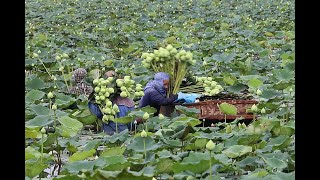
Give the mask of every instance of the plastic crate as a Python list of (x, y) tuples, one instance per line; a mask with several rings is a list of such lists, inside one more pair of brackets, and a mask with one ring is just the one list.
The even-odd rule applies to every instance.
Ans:
[(225, 115), (220, 111), (218, 106), (216, 105), (224, 102), (227, 103), (234, 105), (237, 109), (237, 114), (235, 115), (227, 115), (226, 118), (228, 120), (233, 120), (242, 117), (244, 121), (245, 120), (253, 120), (253, 114), (247, 112), (247, 109), (250, 109), (253, 104), (259, 103), (255, 100), (205, 100), (207, 101), (202, 101), (195, 103), (181, 104), (177, 104), (166, 106), (161, 107), (161, 108), (160, 112), (166, 116), (170, 116), (170, 115), (174, 110), (175, 105), (181, 105), (190, 108), (195, 108), (200, 110), (200, 114), (199, 112), (198, 117), (200, 119), (213, 120), (217, 120), (217, 121), (225, 119)]

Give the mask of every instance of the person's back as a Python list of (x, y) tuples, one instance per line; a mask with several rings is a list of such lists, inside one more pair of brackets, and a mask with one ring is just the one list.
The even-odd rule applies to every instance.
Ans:
[[(120, 96), (116, 96), (112, 101), (112, 103), (117, 105), (119, 109), (119, 111), (116, 116), (117, 117), (123, 117), (127, 115), (130, 111), (134, 110), (134, 101), (131, 99), (127, 97), (124, 98)], [(109, 123), (103, 123), (103, 131), (108, 134), (111, 135), (116, 132), (116, 123), (112, 121), (107, 122)], [(128, 125), (130, 130), (132, 129), (131, 124), (127, 124), (117, 123), (118, 131), (119, 132), (124, 131), (122, 130), (128, 129)]]
[(154, 107), (158, 111), (153, 115), (156, 116), (158, 115), (160, 111), (160, 107), (164, 105), (167, 105), (173, 103), (173, 102), (176, 98), (173, 96), (172, 96), (168, 98), (167, 99), (165, 94), (161, 94), (157, 89), (153, 88), (149, 88), (144, 91), (144, 95), (141, 99), (140, 101), (139, 108), (140, 108), (150, 105), (148, 106)]
[[(115, 103), (118, 107), (120, 111), (115, 114), (117, 118), (125, 116), (130, 112), (128, 111), (134, 110), (134, 101), (131, 99), (127, 97), (123, 98), (118, 94), (116, 95), (110, 99), (112, 103), (112, 107)], [(110, 135), (114, 134), (117, 129), (119, 133), (120, 132), (131, 127), (131, 124), (127, 124), (117, 123), (117, 126), (116, 123), (112, 121), (107, 121), (109, 122), (103, 122), (102, 125), (102, 129), (105, 133)], [(98, 105), (95, 101), (94, 95), (92, 95), (90, 101), (88, 105), (91, 113), (96, 115), (99, 119), (103, 119), (103, 114), (100, 109)], [(105, 73), (105, 77), (114, 77), (115, 74), (114, 71), (109, 71)]]

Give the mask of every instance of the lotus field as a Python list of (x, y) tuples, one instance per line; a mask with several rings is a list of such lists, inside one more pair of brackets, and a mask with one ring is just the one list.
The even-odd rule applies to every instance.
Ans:
[[(230, 0), (226, 1), (214, 0), (129, 0), (25, 0), (25, 179), (75, 180), (79, 179), (94, 180), (112, 179), (129, 180), (179, 179), (183, 180), (202, 179), (212, 180), (225, 179), (253, 180), (260, 179), (287, 180), (295, 179), (295, 0)], [(146, 83), (153, 78), (154, 73), (161, 71), (166, 72), (172, 76), (167, 93), (201, 93), (203, 97), (215, 99), (227, 96), (240, 99), (253, 99), (258, 102), (246, 110), (253, 115), (253, 120), (245, 122), (242, 117), (231, 120), (214, 121), (198, 118), (199, 109), (186, 107), (181, 104), (176, 105), (172, 115), (161, 114), (155, 117), (156, 109), (149, 106), (138, 108)], [(96, 99), (103, 109), (104, 119), (99, 119), (89, 111), (87, 97), (83, 95), (76, 96), (67, 92), (72, 86), (72, 72), (78, 68), (85, 68), (88, 73), (86, 80), (95, 90)], [(115, 86), (121, 87), (121, 96), (133, 98), (136, 108), (120, 118), (113, 115), (119, 110), (109, 102), (108, 96), (116, 91)], [(101, 130), (102, 122), (130, 123), (139, 118), (143, 119), (143, 123), (133, 124), (133, 130), (118, 131), (110, 136)], [(237, 107), (227, 103), (221, 103), (218, 108), (226, 115), (237, 114)], [(103, 78), (103, 74), (109, 70), (125, 75), (125, 79)], [(98, 94), (103, 90), (104, 95)]]

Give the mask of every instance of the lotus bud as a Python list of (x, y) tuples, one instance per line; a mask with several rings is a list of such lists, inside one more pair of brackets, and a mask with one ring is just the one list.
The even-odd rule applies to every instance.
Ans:
[(164, 119), (164, 114), (163, 116), (160, 112), (159, 117), (160, 120)]
[(193, 180), (194, 178), (192, 176), (188, 176), (186, 180)]
[(33, 53), (33, 57), (37, 58), (38, 57), (40, 56), (36, 53)]
[(44, 134), (46, 133), (46, 131), (44, 127), (41, 129), (41, 133)]
[(50, 99), (54, 97), (53, 93), (51, 92), (50, 91), (47, 95), (48, 98)]
[(57, 109), (57, 105), (55, 104), (53, 104), (51, 108), (52, 110), (56, 110)]
[(55, 56), (56, 61), (57, 60), (61, 60), (61, 58), (58, 54), (57, 56)]
[(141, 137), (147, 137), (147, 133), (143, 130), (141, 133)]
[(252, 111), (255, 112), (257, 111), (257, 106), (254, 104), (251, 108)]
[(206, 144), (206, 149), (210, 151), (214, 149), (215, 147), (215, 142), (214, 144), (212, 140), (209, 140)]
[(242, 128), (246, 128), (247, 127), (245, 123), (244, 122), (240, 125), (242, 125)]
[(266, 113), (265, 109), (263, 108), (262, 107), (261, 112), (262, 114)]
[(262, 93), (262, 92), (259, 88), (256, 92), (257, 95), (261, 95)]
[(231, 133), (232, 132), (232, 128), (229, 124), (226, 128), (226, 133)]
[(146, 111), (143, 116), (143, 119), (146, 120), (149, 118), (149, 115)]

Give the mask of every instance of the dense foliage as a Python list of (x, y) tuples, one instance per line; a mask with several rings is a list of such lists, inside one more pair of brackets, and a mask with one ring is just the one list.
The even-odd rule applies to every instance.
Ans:
[[(291, 0), (272, 0), (268, 1), (234, 0), (223, 1), (217, 0), (174, 0), (170, 1), (158, 0), (141, 1), (137, 0), (26, 0), (25, 5), (25, 75), (25, 171), (26, 179), (42, 177), (52, 179), (153, 179), (222, 179), (294, 179), (295, 175), (295, 26), (295, 2)], [(99, 127), (102, 123), (89, 113), (86, 96), (76, 96), (66, 93), (70, 87), (72, 71), (81, 66), (89, 71), (88, 83), (99, 77), (106, 71), (112, 69), (131, 77), (134, 82), (144, 86), (154, 73), (142, 66), (142, 53), (154, 51), (169, 44), (176, 48), (191, 52), (196, 63), (186, 74), (187, 79), (198, 77), (210, 77), (222, 87), (224, 93), (235, 94), (249, 93), (259, 102), (254, 109), (256, 120), (249, 124), (239, 123), (240, 119), (228, 123), (220, 122), (211, 127), (201, 127), (202, 121), (196, 118), (197, 110), (176, 106), (180, 113), (170, 117), (153, 117), (154, 108), (137, 109), (124, 118), (115, 118), (116, 122), (128, 122), (147, 113), (149, 117), (146, 122), (137, 126), (133, 132), (123, 131), (110, 136), (100, 132), (83, 131), (85, 125), (94, 125)], [(143, 129), (148, 133), (146, 137), (139, 136)], [(211, 139), (215, 146), (206, 146)], [(76, 108), (70, 108), (76, 102)]]

